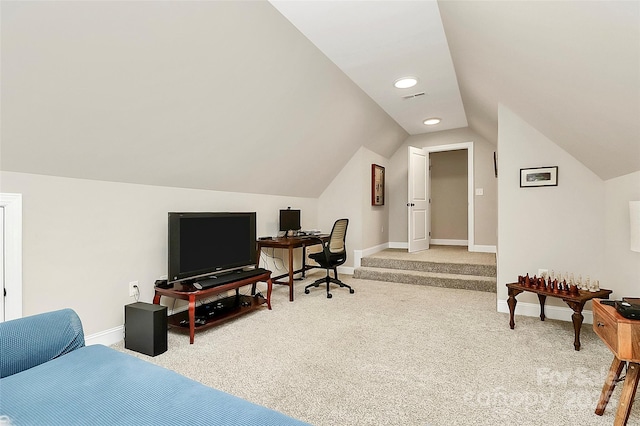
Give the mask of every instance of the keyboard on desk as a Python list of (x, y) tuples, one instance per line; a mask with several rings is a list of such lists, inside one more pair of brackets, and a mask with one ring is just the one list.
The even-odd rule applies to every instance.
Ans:
[(192, 285), (199, 290), (213, 287), (261, 275), (268, 271), (263, 268), (253, 268), (255, 269), (232, 271), (197, 281)]

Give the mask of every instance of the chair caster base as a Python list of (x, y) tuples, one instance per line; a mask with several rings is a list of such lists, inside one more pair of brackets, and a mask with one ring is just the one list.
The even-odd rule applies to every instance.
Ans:
[(309, 294), (311, 292), (307, 289), (305, 289), (304, 292), (305, 294)]
[(327, 298), (330, 298), (328, 299), (332, 298), (332, 294), (330, 293), (328, 293), (327, 296)]
[(350, 294), (353, 294), (355, 291), (352, 289), (349, 290)]

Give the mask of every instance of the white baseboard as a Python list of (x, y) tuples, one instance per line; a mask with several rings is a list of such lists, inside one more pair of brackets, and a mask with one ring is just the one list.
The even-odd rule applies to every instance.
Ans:
[(123, 340), (124, 336), (124, 326), (119, 326), (114, 328), (100, 332), (85, 336), (85, 343), (88, 347), (90, 345), (101, 344), (106, 346), (110, 346)]
[(478, 252), (493, 253), (497, 253), (497, 247), (493, 245), (474, 245), (469, 247), (469, 251), (472, 252)]
[(357, 268), (361, 266), (361, 258), (374, 254), (387, 248), (389, 248), (389, 243), (385, 243), (373, 247), (362, 250), (354, 250), (354, 268), (353, 269)]
[(389, 242), (389, 248), (398, 249), (408, 249), (408, 242)]
[[(571, 322), (572, 318), (573, 310), (567, 307), (562, 307), (545, 305), (545, 318), (546, 318)], [(533, 317), (540, 317), (540, 304), (519, 302), (516, 304), (515, 315), (519, 315)], [(510, 314), (509, 308), (506, 300), (498, 300), (497, 307), (498, 312)], [(582, 314), (584, 318), (582, 323), (593, 324), (593, 311), (583, 310)]]
[(468, 244), (468, 240), (464, 240), (444, 239), (431, 239), (430, 242), (435, 245), (439, 245), (460, 246), (467, 246)]

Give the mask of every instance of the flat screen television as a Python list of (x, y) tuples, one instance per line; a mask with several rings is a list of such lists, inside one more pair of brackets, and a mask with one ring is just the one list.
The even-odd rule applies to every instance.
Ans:
[(186, 281), (256, 265), (256, 212), (202, 212), (186, 213), (170, 212), (168, 219), (168, 282)]
[(282, 231), (291, 231), (289, 230), (297, 231), (301, 229), (300, 216), (300, 210), (285, 209), (287, 210), (280, 210), (279, 215), (279, 230)]

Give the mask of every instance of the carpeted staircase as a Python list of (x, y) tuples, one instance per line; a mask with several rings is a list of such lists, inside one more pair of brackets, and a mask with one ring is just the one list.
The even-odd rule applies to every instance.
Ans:
[(496, 267), (495, 260), (487, 262), (487, 253), (480, 253), (474, 258), (475, 253), (464, 252), (464, 256), (457, 257), (455, 251), (450, 252), (446, 256), (415, 255), (407, 253), (406, 250), (394, 249), (387, 249), (361, 260), (361, 267), (354, 269), (354, 278), (422, 285), (490, 292), (496, 293)]

